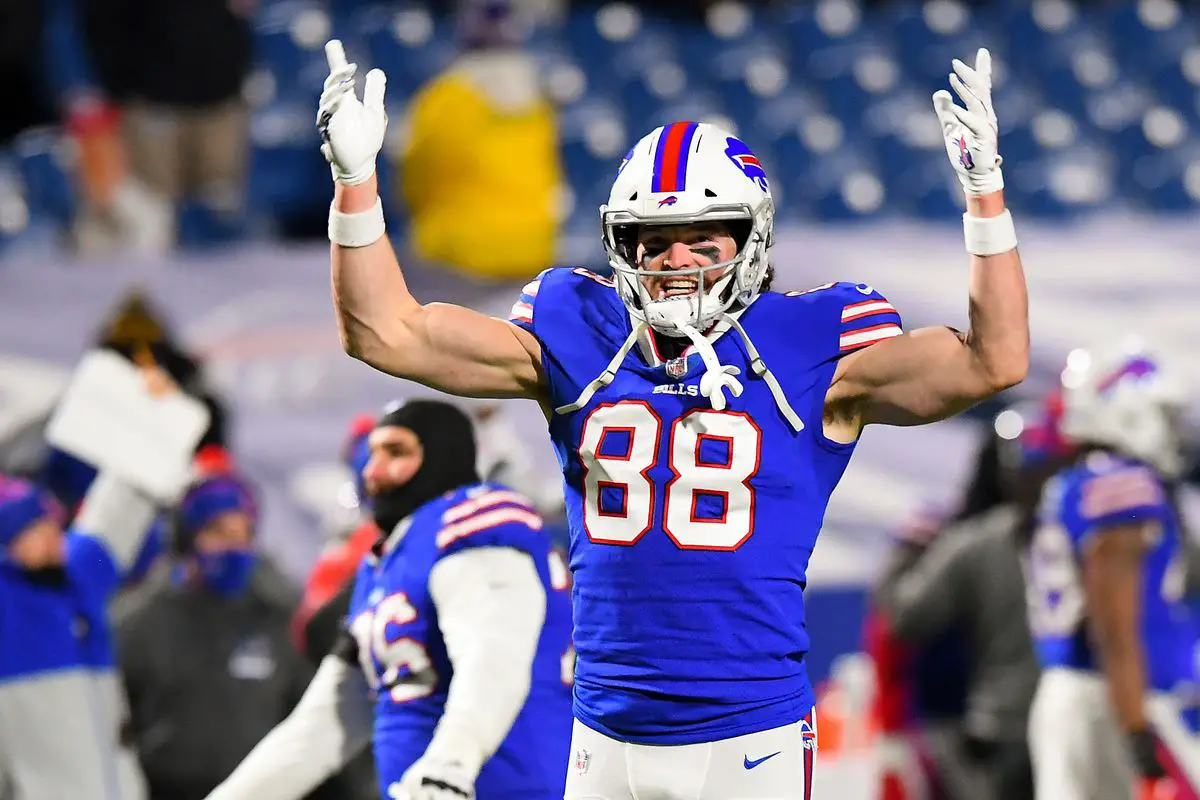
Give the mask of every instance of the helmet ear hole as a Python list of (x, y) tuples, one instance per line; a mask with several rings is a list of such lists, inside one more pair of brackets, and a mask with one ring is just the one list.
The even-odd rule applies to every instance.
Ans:
[(707, 187), (705, 190), (705, 197), (715, 198), (719, 195), (715, 192)]

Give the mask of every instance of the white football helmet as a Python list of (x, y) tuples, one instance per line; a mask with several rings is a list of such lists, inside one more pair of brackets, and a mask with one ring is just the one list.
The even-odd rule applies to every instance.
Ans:
[(1106, 355), (1097, 355), (1085, 350), (1072, 351), (1062, 375), (1063, 399), (1062, 434), (1077, 442), (1104, 445), (1151, 465), (1168, 477), (1178, 476), (1183, 466), (1182, 445), (1178, 422), (1179, 415), (1186, 400), (1186, 391), (1177, 375), (1164, 368), (1158, 359), (1137, 345)]
[[(654, 129), (631, 149), (620, 166), (607, 203), (600, 208), (604, 242), (619, 295), (633, 317), (666, 335), (685, 336), (684, 327), (705, 331), (721, 314), (747, 306), (757, 295), (767, 271), (774, 221), (774, 205), (765, 170), (748, 146), (728, 132), (710, 123), (678, 122)], [(729, 261), (701, 268), (676, 270), (675, 275), (696, 277), (695, 294), (656, 300), (646, 290), (641, 279), (657, 274), (641, 267), (637, 260), (638, 231), (645, 225), (685, 225), (710, 221), (727, 222), (740, 247), (737, 255)], [(721, 268), (720, 276), (706, 285), (704, 274)]]

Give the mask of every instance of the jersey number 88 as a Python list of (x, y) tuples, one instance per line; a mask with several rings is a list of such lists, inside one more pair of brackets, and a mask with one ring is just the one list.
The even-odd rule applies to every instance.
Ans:
[[(662, 529), (680, 549), (735, 551), (752, 534), (754, 526), (755, 491), (751, 483), (760, 466), (762, 431), (747, 413), (695, 408), (667, 425), (647, 401), (629, 400), (598, 405), (586, 418), (582, 427), (579, 452), (584, 471), (583, 524), (591, 542), (631, 546), (660, 522)], [(656, 509), (655, 485), (649, 472), (663, 462), (673, 474), (663, 489), (662, 510)]]

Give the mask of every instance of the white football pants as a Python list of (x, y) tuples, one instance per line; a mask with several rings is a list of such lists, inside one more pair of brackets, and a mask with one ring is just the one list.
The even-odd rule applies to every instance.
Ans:
[(810, 800), (812, 770), (817, 744), (813, 715), (807, 719), (787, 726), (707, 743), (659, 746), (624, 743), (592, 730), (576, 720), (573, 727), (571, 759), (568, 769), (565, 800)]
[[(1129, 800), (1136, 776), (1128, 745), (1116, 719), (1103, 675), (1063, 668), (1049, 668), (1042, 674), (1030, 713), (1029, 736), (1036, 800)], [(1185, 727), (1176, 704), (1168, 695), (1154, 694), (1147, 699), (1146, 712), (1152, 727), (1170, 754), (1174, 768), (1195, 787), (1200, 781), (1200, 745)]]

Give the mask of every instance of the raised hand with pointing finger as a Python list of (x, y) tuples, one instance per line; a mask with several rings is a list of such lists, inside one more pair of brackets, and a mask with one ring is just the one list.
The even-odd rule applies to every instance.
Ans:
[(1000, 168), (1002, 161), (998, 153), (998, 125), (992, 101), (992, 62), (990, 52), (985, 48), (979, 48), (973, 68), (958, 59), (953, 60), (948, 80), (963, 105), (957, 105), (949, 91), (941, 90), (933, 95), (934, 106), (944, 134), (948, 156), (967, 195), (978, 197), (1000, 191), (1005, 186)]
[(362, 101), (356, 96), (355, 87), (356, 64), (348, 63), (342, 42), (334, 38), (324, 46), (330, 71), (320, 98), (317, 119), (317, 126), (323, 140), (321, 151), (330, 164), (334, 180), (346, 185), (358, 185), (374, 175), (377, 156), (382, 147), (387, 120), (384, 104), (386, 76), (380, 69), (372, 69), (366, 75)]

